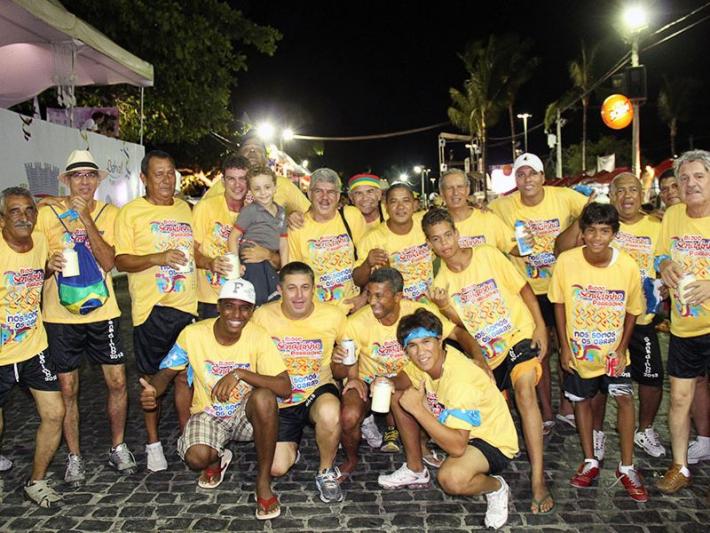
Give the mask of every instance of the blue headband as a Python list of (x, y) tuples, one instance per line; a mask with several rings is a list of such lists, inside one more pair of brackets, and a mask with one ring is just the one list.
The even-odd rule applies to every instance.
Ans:
[(403, 347), (406, 349), (409, 343), (413, 340), (423, 338), (432, 338), (430, 337), (438, 338), (439, 335), (435, 332), (431, 330), (427, 329), (423, 327), (417, 327), (409, 332), (405, 337), (403, 341)]

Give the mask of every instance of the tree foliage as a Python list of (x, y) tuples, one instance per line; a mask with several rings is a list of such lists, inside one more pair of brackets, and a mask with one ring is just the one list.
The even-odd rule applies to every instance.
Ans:
[(693, 106), (701, 85), (699, 81), (689, 78), (670, 78), (664, 75), (663, 83), (658, 96), (658, 110), (660, 118), (666, 123), (669, 129), (671, 158), (676, 155), (676, 138), (678, 131), (678, 124), (688, 122), (692, 117)]
[(590, 100), (590, 95), (586, 93), (591, 89), (592, 85), (596, 80), (594, 74), (596, 57), (599, 49), (599, 45), (587, 46), (581, 39), (579, 56), (569, 64), (569, 72), (570, 78), (573, 84), (573, 90), (581, 97), (583, 114), (582, 129), (582, 140), (581, 144), (582, 154), (580, 161), (582, 162), (582, 171), (586, 170), (585, 160), (586, 160), (585, 154), (587, 139), (587, 117)]
[[(596, 157), (615, 154), (616, 167), (630, 166), (631, 162), (631, 145), (629, 141), (624, 139), (618, 139), (612, 136), (602, 136), (595, 142), (588, 142), (585, 150), (583, 152), (581, 143), (568, 146), (563, 151), (563, 175), (579, 175), (585, 169), (596, 169)], [(584, 153), (586, 157), (585, 167), (582, 166), (582, 154)]]
[[(67, 9), (96, 27), (117, 43), (135, 55), (153, 64), (155, 72), (154, 87), (145, 90), (144, 112), (145, 118), (144, 141), (151, 144), (178, 143), (194, 143), (212, 131), (224, 134), (233, 129), (233, 118), (230, 111), (230, 98), (237, 74), (247, 69), (248, 49), (272, 56), (282, 35), (276, 29), (258, 24), (246, 18), (241, 11), (233, 9), (228, 3), (218, 0), (63, 0)], [(100, 105), (117, 106), (121, 113), (121, 137), (136, 142), (139, 137), (140, 111), (140, 94), (137, 88), (125, 85), (77, 90), (80, 105)]]

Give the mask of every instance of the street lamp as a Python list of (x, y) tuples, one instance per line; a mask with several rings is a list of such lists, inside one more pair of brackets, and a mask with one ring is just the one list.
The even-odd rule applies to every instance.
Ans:
[(405, 173), (401, 173), (399, 176), (399, 181), (403, 183), (408, 183), (409, 176)]
[(524, 143), (525, 153), (529, 152), (528, 151), (528, 119), (532, 117), (532, 114), (526, 113), (517, 114), (517, 118), (518, 118), (523, 120), (524, 136)]
[(309, 161), (306, 159), (301, 162), (301, 166), (305, 169), (308, 169)]
[(428, 203), (426, 196), (425, 185), (426, 179), (431, 169), (427, 168), (422, 165), (415, 165), (413, 168), (414, 173), (420, 176), (421, 190), (421, 196), (424, 207), (426, 208)]
[[(627, 7), (624, 12), (622, 17), (625, 28), (628, 31), (631, 45), (631, 67), (639, 67), (639, 40), (641, 32), (648, 27), (648, 19), (647, 14), (644, 8), (641, 4), (635, 4)], [(632, 99), (633, 108), (632, 131), (632, 169), (634, 174), (639, 178), (641, 173), (640, 162), (640, 107), (638, 99)]]
[(267, 122), (263, 122), (258, 124), (256, 128), (257, 135), (264, 141), (267, 142), (273, 139), (275, 132), (275, 128), (271, 123)]

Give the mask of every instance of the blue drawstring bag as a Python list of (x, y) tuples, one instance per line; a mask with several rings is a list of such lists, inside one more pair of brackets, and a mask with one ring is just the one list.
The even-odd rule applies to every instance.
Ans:
[[(109, 293), (104, 274), (92, 253), (88, 248), (85, 242), (74, 242), (74, 249), (78, 256), (80, 274), (76, 276), (65, 277), (61, 272), (57, 274), (57, 281), (60, 304), (74, 314), (85, 315), (104, 305), (109, 297)], [(52, 207), (53, 211), (68, 234), (73, 234), (67, 227), (61, 217)], [(95, 223), (108, 205), (106, 203), (96, 216)]]

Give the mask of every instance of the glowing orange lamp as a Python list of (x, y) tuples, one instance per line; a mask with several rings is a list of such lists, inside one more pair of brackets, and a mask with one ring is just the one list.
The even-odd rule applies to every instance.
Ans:
[(621, 94), (613, 94), (606, 98), (603, 103), (601, 109), (601, 116), (605, 125), (612, 129), (619, 130), (624, 128), (631, 124), (633, 117), (633, 107), (631, 101), (625, 96)]

